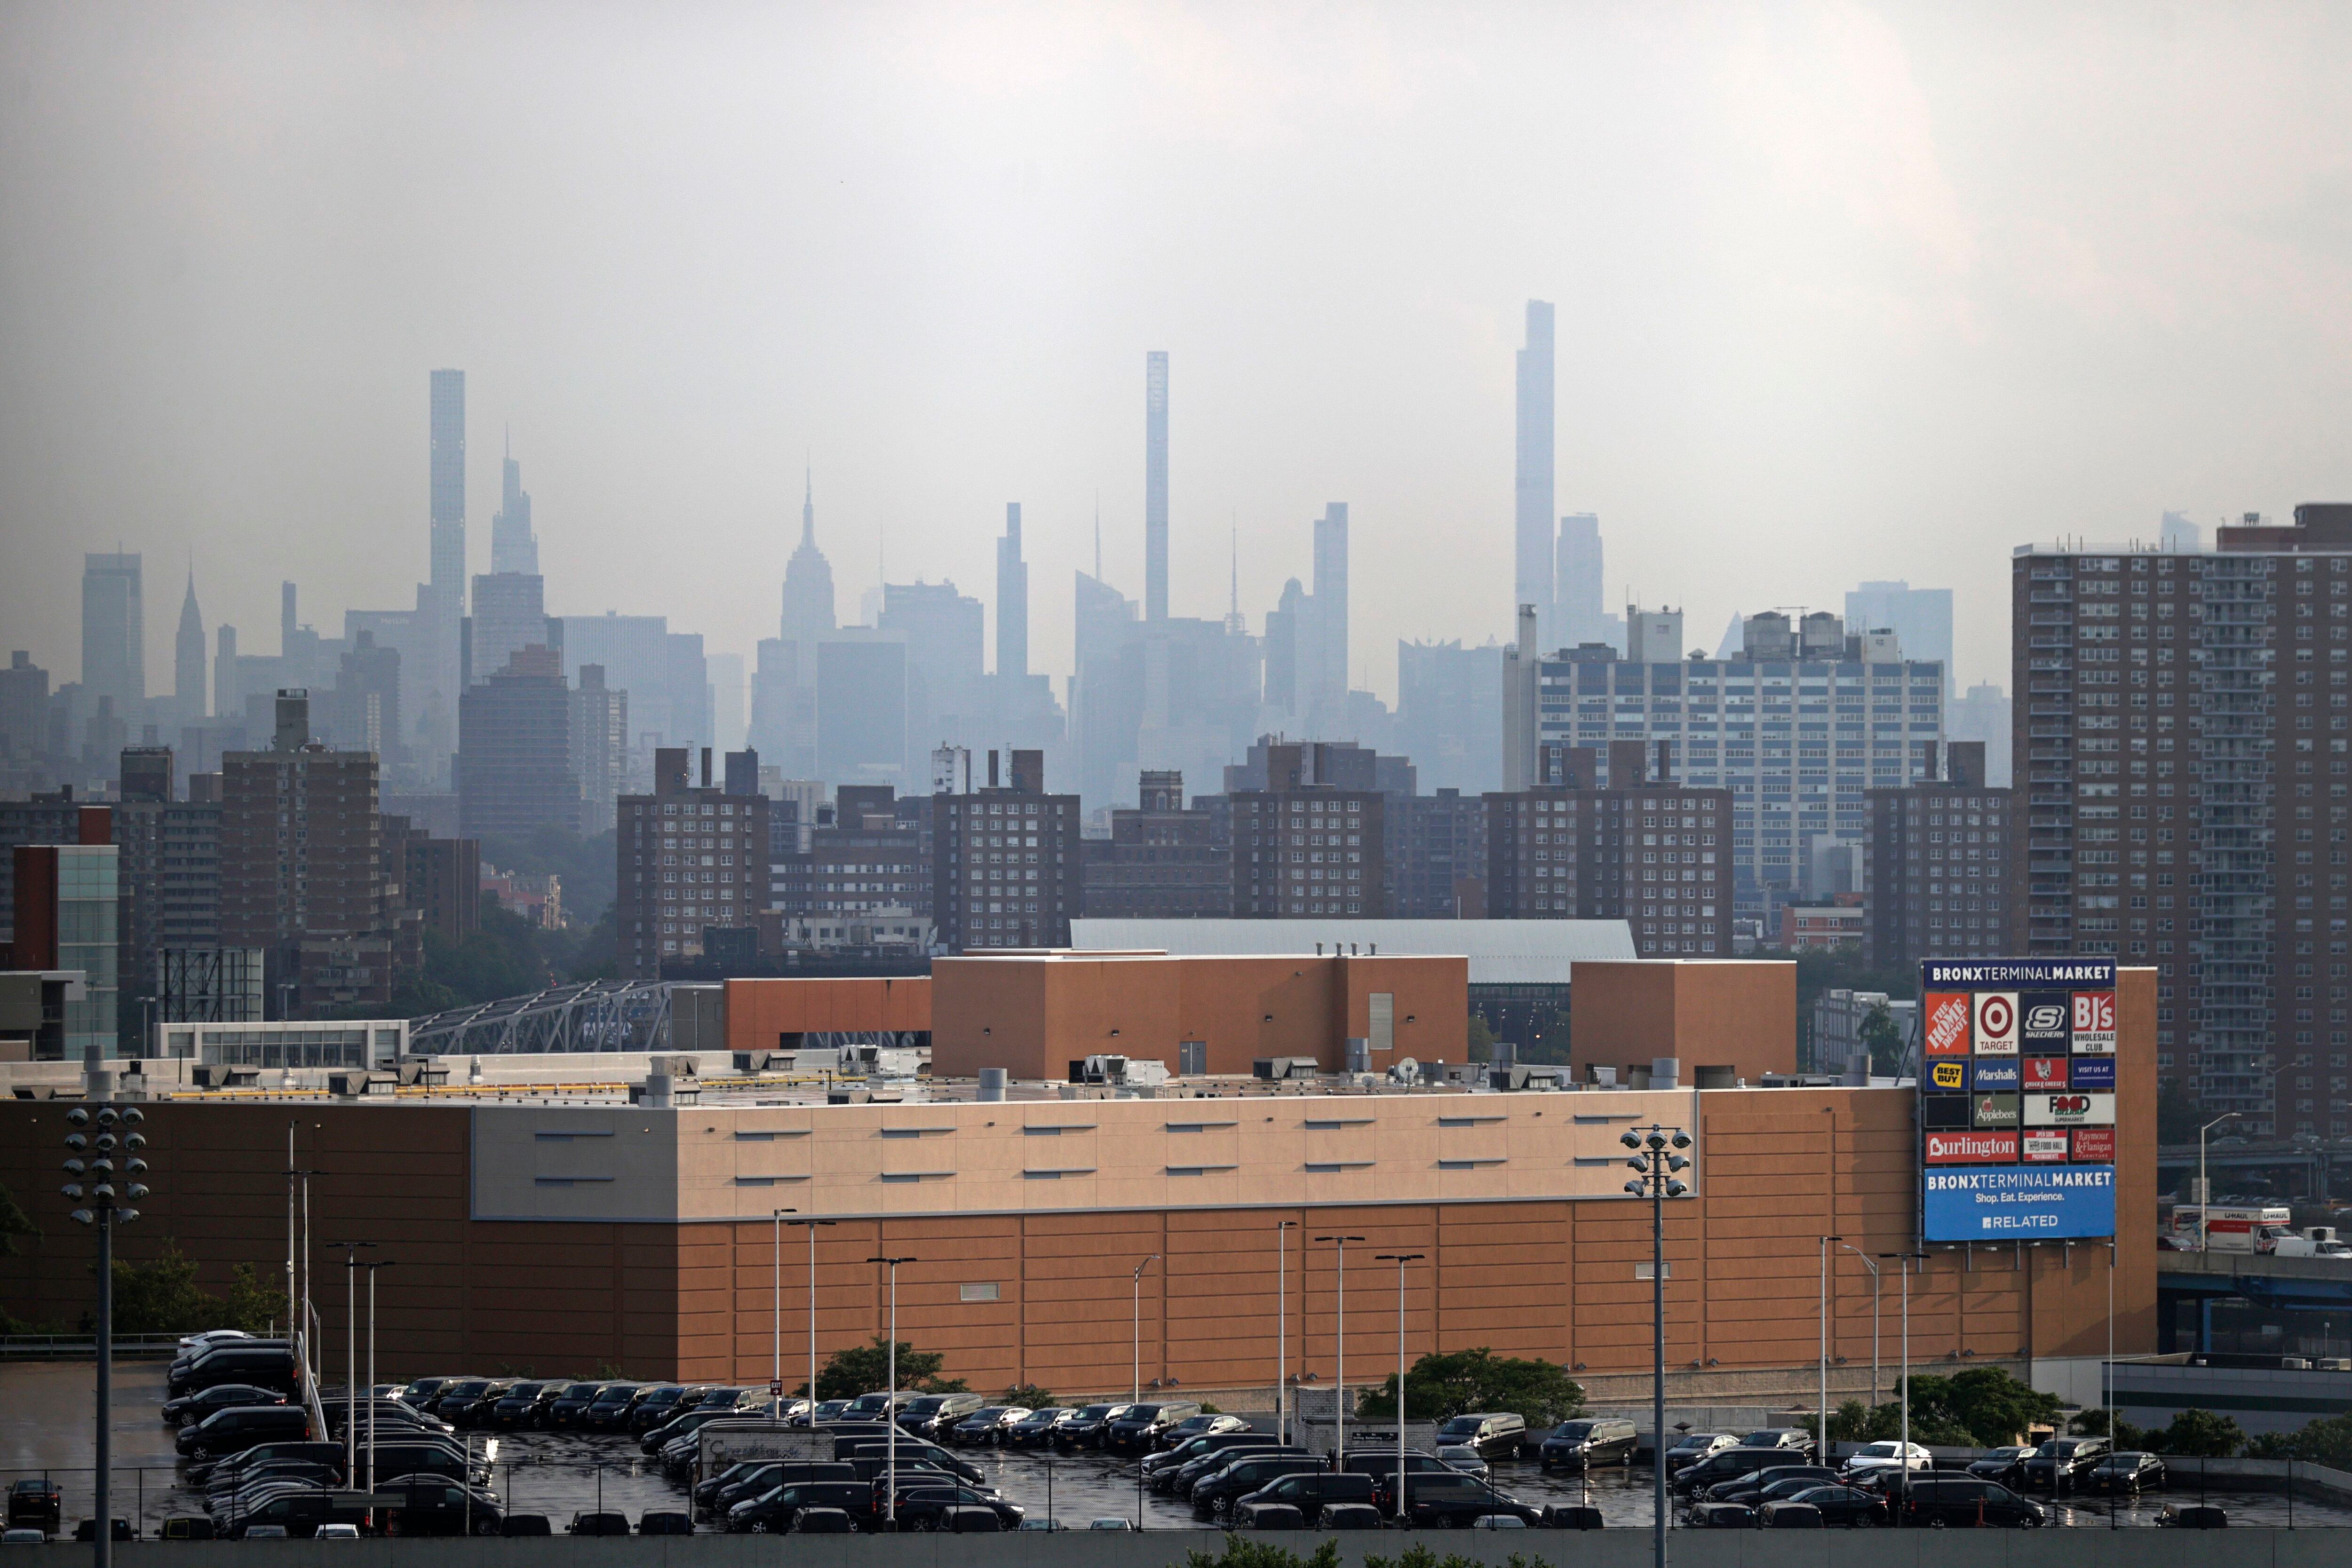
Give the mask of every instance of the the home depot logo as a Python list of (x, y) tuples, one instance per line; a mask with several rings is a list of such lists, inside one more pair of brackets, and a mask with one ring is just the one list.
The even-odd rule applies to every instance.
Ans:
[(1925, 998), (1926, 1020), (1924, 1037), (1926, 1055), (1935, 1056), (1966, 1055), (1969, 1051), (1969, 1030), (1972, 998), (1969, 993), (1928, 993)]

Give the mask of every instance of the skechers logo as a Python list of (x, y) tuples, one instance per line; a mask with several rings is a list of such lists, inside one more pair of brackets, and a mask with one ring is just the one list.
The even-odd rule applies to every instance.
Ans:
[(2027, 1009), (2025, 1028), (2031, 1032), (2063, 1030), (2066, 1023), (2066, 1009), (2059, 1004), (2040, 1004)]

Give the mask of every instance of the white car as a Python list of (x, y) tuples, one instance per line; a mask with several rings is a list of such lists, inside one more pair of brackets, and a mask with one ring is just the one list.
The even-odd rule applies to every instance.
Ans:
[(1091, 1520), (1087, 1526), (1088, 1531), (1132, 1531), (1133, 1524), (1125, 1518), (1104, 1517)]
[(1849, 1457), (1842, 1468), (1842, 1475), (1848, 1479), (1856, 1480), (1906, 1471), (1923, 1472), (1933, 1469), (1933, 1459), (1927, 1448), (1916, 1443), (1908, 1445), (1906, 1463), (1906, 1446), (1898, 1441), (1881, 1441), (1866, 1445)]
[(205, 1332), (183, 1337), (178, 1341), (179, 1349), (183, 1355), (227, 1342), (251, 1339), (256, 1337), (244, 1331), (226, 1329)]
[(356, 1540), (360, 1538), (360, 1531), (355, 1524), (329, 1522), (319, 1525), (314, 1531), (314, 1539), (344, 1539)]

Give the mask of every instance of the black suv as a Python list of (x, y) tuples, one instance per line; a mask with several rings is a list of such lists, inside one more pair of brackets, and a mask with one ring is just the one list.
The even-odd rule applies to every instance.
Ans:
[(1066, 1448), (1079, 1447), (1101, 1448), (1106, 1428), (1134, 1406), (1123, 1404), (1097, 1404), (1085, 1406), (1075, 1416), (1056, 1428), (1054, 1435), (1057, 1446)]
[(899, 1529), (922, 1531), (938, 1529), (943, 1511), (960, 1507), (985, 1508), (994, 1512), (1004, 1530), (1018, 1529), (1025, 1511), (996, 1493), (954, 1484), (902, 1484), (896, 1502), (896, 1521)]
[(543, 1425), (550, 1429), (577, 1428), (583, 1425), (584, 1415), (604, 1385), (593, 1383), (574, 1383), (564, 1386), (555, 1398), (544, 1405)]
[[(1771, 1466), (1753, 1473), (1718, 1482), (1694, 1495), (1694, 1505), (1700, 1500), (1753, 1505), (1768, 1490), (1793, 1481), (1821, 1487), (1837, 1483), (1837, 1472), (1823, 1467), (1803, 1465)], [(1793, 1494), (1785, 1489), (1773, 1494), (1784, 1497)]]
[(1780, 1463), (1810, 1463), (1814, 1454), (1814, 1443), (1810, 1434), (1800, 1428), (1754, 1430), (1742, 1437), (1738, 1445), (1741, 1448), (1777, 1451)]
[(1990, 1450), (1967, 1467), (1968, 1473), (1979, 1479), (1995, 1481), (2012, 1487), (2021, 1484), (2024, 1464), (2036, 1451), (2032, 1446), (2003, 1446)]
[(1771, 1449), (1734, 1447), (1719, 1450), (1701, 1460), (1673, 1472), (1669, 1485), (1677, 1491), (1697, 1494), (1715, 1485), (1754, 1474), (1785, 1458), (1799, 1458), (1799, 1455), (1784, 1455)]
[(785, 1486), (755, 1500), (736, 1505), (726, 1517), (725, 1529), (730, 1532), (782, 1533), (791, 1528), (796, 1516), (805, 1509), (834, 1509), (843, 1511), (856, 1523), (866, 1523), (873, 1519), (874, 1490), (869, 1483), (858, 1481), (814, 1481)]
[(1998, 1483), (1969, 1476), (1943, 1474), (1914, 1477), (1908, 1489), (1900, 1495), (1898, 1506), (1902, 1521), (1907, 1525), (1972, 1525), (2039, 1527), (2048, 1521), (2044, 1509)]
[(507, 1387), (490, 1409), (483, 1424), (497, 1429), (517, 1429), (526, 1427), (530, 1424), (538, 1399), (549, 1385), (541, 1382), (520, 1382)]
[(1542, 1439), (1538, 1454), (1542, 1469), (1578, 1470), (1603, 1465), (1630, 1462), (1638, 1437), (1633, 1421), (1612, 1418), (1563, 1420)]
[(1251, 1432), (1223, 1432), (1198, 1436), (1146, 1458), (1142, 1467), (1144, 1475), (1150, 1479), (1155, 1490), (1167, 1490), (1170, 1479), (1181, 1469), (1194, 1460), (1223, 1450), (1250, 1447), (1279, 1447), (1272, 1435)]
[(1146, 1473), (1153, 1488), (1189, 1499), (1195, 1484), (1243, 1458), (1308, 1457), (1302, 1447), (1275, 1443), (1269, 1437), (1252, 1442), (1221, 1447), (1204, 1452), (1168, 1470)]
[(646, 1391), (628, 1412), (627, 1430), (640, 1435), (665, 1422), (699, 1400), (701, 1390), (679, 1385), (658, 1385)]
[(613, 1384), (603, 1387), (581, 1415), (580, 1425), (590, 1430), (625, 1430), (635, 1400), (645, 1385), (630, 1384)]
[(1463, 1528), (1489, 1514), (1517, 1517), (1530, 1528), (1542, 1523), (1542, 1512), (1495, 1490), (1478, 1478), (1457, 1473), (1449, 1475), (1412, 1476), (1407, 1490), (1405, 1513), (1412, 1527)]
[(1373, 1478), (1357, 1471), (1299, 1473), (1279, 1478), (1255, 1491), (1234, 1500), (1233, 1507), (1237, 1518), (1249, 1505), (1277, 1504), (1297, 1507), (1307, 1528), (1318, 1528), (1325, 1508), (1355, 1505), (1377, 1507)]
[(1195, 1514), (1213, 1515), (1238, 1499), (1287, 1475), (1327, 1471), (1323, 1460), (1306, 1455), (1255, 1455), (1244, 1452), (1244, 1456), (1197, 1479), (1189, 1495)]
[(2055, 1437), (2044, 1442), (2022, 1465), (2022, 1481), (2027, 1486), (2055, 1490), (2079, 1483), (2111, 1452), (2111, 1444), (2105, 1437)]
[(243, 1384), (222, 1384), (164, 1404), (161, 1411), (163, 1421), (175, 1427), (189, 1425), (205, 1418), (216, 1409), (236, 1406), (256, 1406), (287, 1403), (287, 1396), (277, 1391)]
[(1198, 1404), (1140, 1404), (1129, 1406), (1123, 1414), (1106, 1425), (1099, 1446), (1108, 1453), (1150, 1453), (1157, 1448), (1159, 1436), (1199, 1413)]

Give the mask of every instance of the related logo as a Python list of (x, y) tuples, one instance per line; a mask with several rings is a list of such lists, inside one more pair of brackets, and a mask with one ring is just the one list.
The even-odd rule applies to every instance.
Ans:
[(2071, 1088), (2096, 1091), (2113, 1090), (2116, 1084), (2116, 1059), (2111, 1055), (2073, 1058), (2071, 1064)]
[(2019, 1000), (2023, 1050), (2028, 1053), (2065, 1054), (2069, 1031), (2069, 996), (2063, 992), (2025, 992)]
[[(1930, 1165), (1968, 1164), (2015, 1164), (2019, 1155), (2019, 1134), (2013, 1132), (1935, 1132), (1926, 1134), (1925, 1159)], [(2060, 1158), (2064, 1158), (2064, 1135), (2059, 1134)]]
[(1931, 1056), (1965, 1055), (1969, 1051), (1972, 998), (1967, 993), (1929, 993), (1923, 998), (1925, 1054)]
[(2027, 1132), (2021, 1138), (2022, 1159), (2027, 1163), (2064, 1163), (2070, 1158), (2069, 1136), (2064, 1131), (2053, 1132)]
[(2116, 1156), (2116, 1130), (2112, 1126), (2078, 1128), (2072, 1133), (2074, 1162), (2086, 1164), (2113, 1164)]
[(2055, 1057), (2032, 1056), (2021, 1059), (2022, 1086), (2028, 1092), (2068, 1088), (2068, 1059), (2063, 1056)]
[(2077, 991), (2072, 996), (2072, 1051), (2077, 1054), (2113, 1054), (2116, 1048), (2116, 998), (2114, 991)]
[(1976, 1052), (1980, 1055), (2016, 1055), (2019, 1051), (2017, 996), (2013, 992), (1987, 992), (1975, 995), (1973, 1025)]
[(2020, 1125), (2020, 1095), (2013, 1093), (1978, 1093), (1972, 1097), (1973, 1124), (1976, 1128), (2014, 1128)]
[(1935, 1090), (1952, 1091), (1965, 1091), (1969, 1086), (1969, 1063), (1965, 1061), (1937, 1061), (1930, 1063), (1931, 1085)]
[(2016, 1091), (2021, 1083), (2020, 1059), (2013, 1058), (1978, 1058), (1972, 1063), (1972, 1087), (1979, 1091), (2002, 1090)]
[(2025, 1120), (2027, 1125), (2047, 1127), (2096, 1126), (2108, 1128), (2113, 1126), (2115, 1096), (2111, 1093), (2075, 1092), (2026, 1094), (2025, 1099)]

